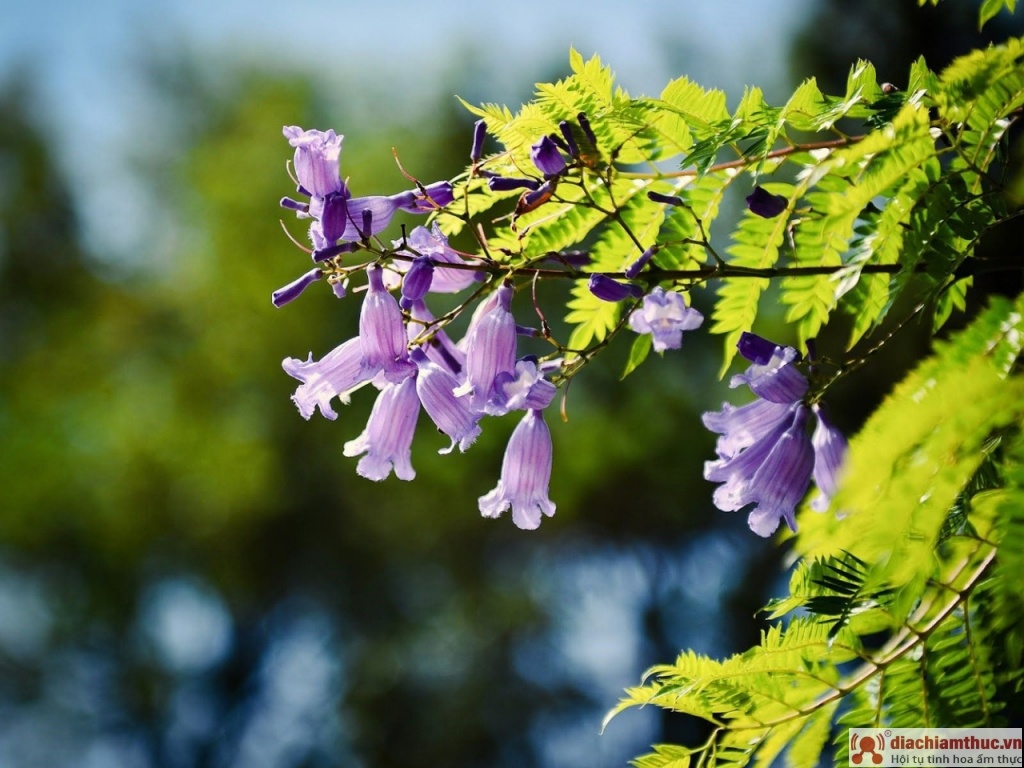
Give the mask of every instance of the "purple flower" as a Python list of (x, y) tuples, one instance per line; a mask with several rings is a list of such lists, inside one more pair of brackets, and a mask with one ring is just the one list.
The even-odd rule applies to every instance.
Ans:
[(465, 353), (454, 343), (443, 329), (431, 329), (430, 324), (436, 320), (422, 300), (414, 303), (409, 311), (412, 318), (407, 327), (408, 336), (411, 343), (418, 345), (429, 359), (457, 378), (463, 371), (465, 364)]
[(282, 131), (295, 151), (293, 163), (298, 183), (309, 196), (322, 198), (344, 189), (344, 185), (340, 178), (340, 156), (343, 137), (336, 135), (334, 131), (304, 130), (297, 126), (285, 126)]
[(657, 352), (662, 352), (667, 349), (677, 349), (681, 347), (682, 339), (682, 332), (698, 328), (702, 324), (703, 316), (697, 309), (688, 308), (682, 295), (673, 291), (666, 292), (661, 286), (655, 288), (644, 299), (642, 307), (633, 311), (629, 318), (629, 327), (637, 333), (650, 333), (653, 338), (653, 349)]
[(483, 151), (483, 146), (486, 133), (486, 124), (484, 120), (480, 119), (474, 123), (474, 130), (473, 139), (470, 156), (471, 161), (475, 163), (481, 159)]
[(637, 285), (621, 283), (605, 275), (595, 273), (590, 276), (587, 289), (598, 298), (607, 302), (617, 302), (627, 298), (637, 298), (643, 293), (643, 289)]
[(440, 431), (451, 439), (451, 445), (438, 452), (444, 454), (451, 452), (457, 444), (463, 452), (473, 443), (482, 430), (477, 423), (479, 417), (464, 400), (457, 397), (453, 392), (459, 381), (449, 372), (430, 360), (422, 350), (416, 348), (411, 351), (411, 359), (417, 365), (416, 388), (419, 399), (427, 413)]
[(579, 151), (577, 142), (573, 133), (571, 124), (568, 121), (564, 120), (559, 123), (559, 128), (566, 145), (567, 150), (572, 157), (579, 157)]
[(720, 458), (729, 459), (750, 446), (775, 429), (789, 414), (791, 403), (775, 403), (767, 400), (760, 399), (739, 408), (725, 402), (721, 411), (704, 413), (702, 419), (705, 426), (711, 431), (720, 435), (716, 445), (716, 451)]
[(554, 141), (546, 135), (530, 147), (531, 158), (538, 169), (547, 178), (560, 175), (567, 169), (566, 163)]
[(514, 525), (522, 529), (533, 530), (539, 526), (543, 515), (553, 516), (557, 507), (548, 499), (552, 457), (552, 445), (550, 433), (540, 411), (531, 409), (526, 414), (511, 436), (504, 456), (500, 478), (496, 487), (478, 500), (482, 516), (496, 518), (511, 506)]
[[(430, 257), (435, 267), (432, 280), (429, 285), (429, 291), (433, 293), (458, 293), (479, 280), (479, 273), (466, 269), (445, 268), (443, 264), (479, 264), (477, 260), (464, 260), (459, 253), (449, 246), (448, 240), (435, 222), (431, 229), (420, 226), (413, 229), (406, 239), (405, 244), (421, 256)], [(407, 262), (395, 261), (392, 266), (399, 271), (408, 270)], [(394, 241), (396, 247), (402, 245), (402, 241)], [(406, 250), (399, 253), (408, 253)]]
[(496, 378), (503, 373), (514, 375), (515, 370), (517, 337), (515, 320), (510, 310), (513, 288), (509, 283), (503, 283), (496, 292), (494, 304), (479, 317), (475, 317), (467, 334), (466, 353), (466, 382), (455, 390), (457, 396), (470, 395), (471, 407), (477, 411), (483, 411), (486, 404), (494, 395)]
[(383, 371), (387, 381), (399, 382), (414, 372), (416, 367), (408, 360), (406, 331), (400, 309), (396, 300), (384, 287), (381, 267), (371, 264), (366, 270), (369, 282), (369, 289), (362, 305), (359, 323), (360, 335), (362, 342), (363, 366), (372, 372)]
[(492, 191), (499, 192), (510, 191), (523, 188), (531, 190), (538, 190), (542, 183), (535, 179), (511, 177), (492, 176), (488, 178), (488, 188)]
[(400, 304), (401, 308), (408, 310), (415, 302), (420, 301), (430, 288), (434, 273), (434, 265), (430, 257), (420, 256), (414, 259), (409, 268), (402, 283), (401, 291), (402, 297)]
[(752, 333), (743, 333), (738, 343), (738, 348), (741, 354), (753, 363), (746, 372), (732, 377), (729, 385), (734, 388), (746, 383), (757, 396), (776, 403), (791, 403), (800, 400), (808, 391), (808, 381), (793, 364), (799, 359), (800, 355), (795, 348), (779, 346)]
[(805, 428), (810, 411), (803, 403), (797, 402), (788, 406), (783, 418), (753, 443), (731, 457), (723, 457), (705, 464), (704, 476), (709, 481), (723, 483), (714, 493), (714, 505), (724, 511), (736, 511), (751, 503), (756, 504), (748, 516), (748, 525), (758, 535), (766, 537), (775, 532), (782, 519), (792, 530), (796, 529), (794, 509), (806, 492), (814, 463), (814, 452)]
[(420, 405), (417, 395), (415, 377), (411, 376), (398, 383), (388, 383), (380, 392), (372, 410), (366, 428), (359, 437), (344, 444), (344, 455), (350, 457), (364, 454), (357, 466), (357, 473), (365, 478), (376, 481), (385, 480), (393, 469), (399, 479), (410, 481), (416, 476), (411, 463), (411, 446), (419, 413)]
[(746, 202), (750, 211), (756, 215), (765, 218), (773, 218), (784, 212), (788, 206), (788, 199), (784, 196), (771, 194), (761, 187), (757, 185), (751, 194), (746, 197)]
[(315, 268), (283, 287), (272, 293), (272, 302), (274, 306), (279, 308), (292, 301), (298, 297), (309, 285), (323, 278), (324, 274), (319, 268)]
[(811, 407), (818, 419), (811, 440), (814, 451), (814, 480), (820, 494), (810, 504), (815, 511), (822, 512), (826, 510), (837, 490), (838, 478), (848, 447), (847, 441), (840, 431), (832, 424), (824, 405), (817, 403)]
[(317, 407), (325, 418), (332, 420), (337, 419), (337, 413), (330, 407), (330, 400), (338, 396), (344, 404), (349, 402), (348, 393), (369, 381), (376, 371), (366, 369), (362, 363), (363, 355), (361, 339), (355, 337), (336, 348), (319, 361), (313, 361), (311, 354), (306, 362), (295, 358), (286, 358), (281, 365), (287, 373), (302, 382), (292, 397), (304, 419), (310, 419)]
[(500, 373), (495, 379), (495, 393), (484, 409), (490, 415), (503, 415), (509, 411), (522, 409), (541, 410), (547, 407), (553, 399), (557, 391), (556, 386), (545, 378), (536, 358), (530, 356), (516, 362), (514, 373)]
[(637, 277), (658, 250), (657, 246), (652, 246), (644, 251), (634, 262), (627, 267), (624, 274), (626, 278), (631, 280)]

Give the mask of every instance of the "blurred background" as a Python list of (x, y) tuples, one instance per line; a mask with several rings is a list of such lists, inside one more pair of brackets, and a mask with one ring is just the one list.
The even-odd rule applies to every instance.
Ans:
[[(430, 181), (460, 172), (468, 156), (472, 119), (454, 97), (519, 106), (539, 82), (566, 75), (569, 47), (601, 56), (632, 95), (655, 95), (677, 75), (726, 90), (734, 107), (746, 83), (761, 86), (770, 102), (782, 103), (802, 76), (816, 75), (824, 91), (842, 93), (849, 64), (863, 56), (897, 86), (919, 53), (936, 69), (977, 44), (975, 2), (953, 0), (922, 10), (912, 1), (778, 0), (726, 0), (716, 3), (519, 2), (506, 11), (472, 2), (162, 2), (38, 0), (4, 8), (0, 38), (0, 767), (318, 768), (332, 766), (621, 766), (656, 742), (698, 739), (697, 724), (651, 710), (624, 712), (599, 734), (602, 716), (648, 667), (689, 648), (720, 657), (749, 647), (764, 624), (756, 611), (785, 585), (784, 549), (750, 534), (743, 515), (716, 512), (701, 472), (714, 447), (699, 418), (731, 395), (716, 376), (721, 340), (693, 332), (681, 352), (654, 359), (620, 383), (624, 349), (603, 354), (572, 387), (568, 424), (549, 418), (556, 450), (551, 492), (559, 512), (533, 533), (480, 517), (475, 500), (494, 486), (515, 416), (492, 421), (469, 453), (439, 457), (437, 437), (422, 425), (414, 448), (415, 482), (362, 480), (341, 447), (363, 429), (373, 397), (360, 392), (335, 422), (301, 419), (289, 399), (296, 383), (280, 370), (282, 357), (320, 356), (355, 333), (358, 304), (315, 289), (282, 310), (272, 308), (269, 294), (309, 266), (281, 230), (278, 198), (291, 192), (282, 124), (335, 129), (346, 136), (341, 169), (358, 194), (390, 193), (408, 186), (391, 159), (392, 146), (415, 176)], [(923, 348), (925, 333), (913, 330), (830, 399), (835, 420), (851, 433)], [(790, 342), (780, 318), (765, 314), (759, 332)], [(1002, 16), (984, 31), (993, 40), (1021, 30)], [(734, 217), (746, 189), (726, 201)]]

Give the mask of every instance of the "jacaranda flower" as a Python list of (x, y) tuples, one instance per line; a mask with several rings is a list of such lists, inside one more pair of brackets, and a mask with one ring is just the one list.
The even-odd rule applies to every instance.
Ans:
[(420, 409), (420, 404), (416, 390), (415, 377), (411, 376), (397, 384), (389, 383), (380, 392), (372, 410), (366, 427), (361, 435), (344, 445), (344, 455), (350, 457), (364, 454), (357, 466), (357, 473), (361, 476), (376, 481), (384, 480), (393, 470), (398, 478), (406, 481), (414, 479), (415, 473), (411, 463), (411, 448)]
[(402, 282), (400, 307), (407, 310), (416, 302), (421, 300), (430, 289), (434, 274), (434, 265), (432, 259), (426, 256), (420, 256), (415, 258), (408, 269)]
[(549, 406), (557, 391), (556, 386), (545, 378), (536, 358), (529, 356), (516, 362), (514, 373), (500, 373), (495, 379), (495, 393), (484, 409), (490, 415), (503, 415), (509, 411), (522, 409), (541, 410)]
[(813, 509), (820, 512), (826, 510), (837, 490), (838, 478), (848, 447), (847, 440), (832, 423), (823, 404), (817, 403), (811, 407), (817, 417), (817, 423), (811, 439), (815, 457), (814, 470), (814, 480), (820, 494), (810, 503)]
[[(458, 293), (471, 285), (479, 279), (480, 273), (467, 269), (446, 268), (443, 264), (479, 264), (478, 260), (465, 260), (450, 246), (446, 237), (435, 222), (430, 230), (420, 225), (412, 230), (404, 242), (410, 250), (399, 250), (397, 253), (429, 257), (435, 268), (428, 288), (431, 293)], [(399, 271), (409, 270), (408, 263), (396, 260), (391, 266)], [(396, 248), (404, 244), (400, 240), (393, 243)]]
[[(827, 507), (829, 497), (835, 492), (836, 480), (846, 449), (846, 440), (830, 423), (819, 405), (809, 407), (802, 401), (809, 388), (808, 381), (795, 365), (800, 356), (796, 349), (775, 344), (754, 334), (744, 333), (737, 346), (741, 354), (752, 362), (747, 371), (731, 378), (731, 388), (745, 384), (759, 397), (756, 401), (738, 408), (726, 403), (721, 411), (704, 413), (704, 425), (720, 436), (716, 444), (717, 460), (705, 463), (704, 478), (722, 484), (714, 494), (714, 504), (723, 511), (736, 511), (749, 504), (756, 504), (747, 518), (752, 531), (763, 536), (771, 536), (782, 519), (795, 531), (795, 508), (805, 494), (813, 473)], [(818, 418), (813, 438), (808, 436), (807, 423), (812, 411)]]
[(332, 193), (341, 191), (344, 187), (340, 177), (340, 157), (343, 137), (336, 135), (334, 131), (304, 130), (297, 126), (285, 126), (282, 131), (295, 151), (293, 163), (298, 183), (310, 197), (323, 198)]
[(775, 532), (782, 519), (792, 530), (796, 529), (795, 508), (806, 492), (814, 463), (814, 452), (805, 427), (810, 411), (803, 403), (794, 403), (787, 407), (784, 417), (768, 432), (734, 456), (706, 463), (704, 475), (708, 481), (723, 483), (714, 493), (714, 505), (724, 511), (736, 511), (751, 503), (756, 504), (748, 516), (748, 525), (758, 535), (766, 537)]
[(538, 169), (547, 179), (562, 174), (567, 168), (566, 163), (554, 141), (550, 137), (546, 136), (531, 146), (531, 158)]
[(480, 415), (472, 410), (467, 402), (453, 393), (459, 381), (451, 373), (430, 360), (421, 349), (416, 348), (411, 351), (411, 358), (418, 368), (416, 379), (416, 390), (423, 408), (439, 430), (453, 441), (447, 448), (441, 449), (439, 453), (446, 454), (452, 451), (457, 444), (463, 453), (475, 440), (481, 431), (478, 422)]
[(309, 285), (323, 278), (324, 274), (319, 268), (314, 268), (289, 284), (273, 292), (272, 297), (272, 302), (274, 306), (279, 308), (292, 301), (298, 297)]
[(682, 294), (672, 291), (666, 291), (658, 285), (644, 298), (643, 305), (632, 312), (629, 318), (629, 327), (639, 334), (652, 334), (653, 348), (656, 352), (662, 352), (667, 349), (677, 349), (681, 347), (683, 331), (694, 330), (702, 324), (703, 316), (697, 309), (687, 307)]
[(540, 410), (530, 409), (511, 435), (504, 457), (500, 478), (496, 487), (478, 500), (482, 516), (496, 518), (511, 506), (514, 524), (522, 529), (532, 530), (538, 528), (544, 514), (549, 517), (555, 515), (556, 507), (549, 497), (552, 456), (552, 443), (550, 433)]
[(471, 407), (476, 411), (483, 412), (486, 403), (493, 397), (496, 378), (502, 373), (514, 375), (515, 369), (517, 336), (515, 319), (510, 311), (513, 289), (509, 283), (503, 283), (497, 291), (494, 304), (480, 316), (474, 318), (467, 333), (466, 352), (465, 383), (456, 389), (455, 394), (461, 397), (468, 395)]
[(450, 183), (445, 181), (429, 185), (424, 188), (425, 193), (418, 188), (387, 196), (371, 196), (347, 199), (347, 210), (346, 226), (338, 238), (345, 240), (363, 240), (380, 233), (387, 227), (395, 213), (400, 210), (420, 214), (430, 213), (451, 203), (454, 198), (453, 191)]
[(317, 407), (324, 417), (334, 421), (338, 414), (330, 407), (330, 400), (338, 396), (345, 405), (349, 402), (348, 393), (372, 379), (375, 371), (364, 368), (362, 343), (359, 337), (355, 337), (331, 351), (319, 361), (314, 361), (311, 354), (306, 362), (295, 358), (286, 358), (281, 365), (288, 374), (302, 382), (292, 397), (303, 417), (309, 420)]
[(617, 281), (605, 275), (595, 273), (589, 277), (588, 288), (592, 294), (603, 301), (610, 302), (617, 302), (627, 298), (637, 298), (644, 292), (640, 286)]
[(398, 382), (415, 372), (415, 366), (408, 360), (406, 330), (397, 300), (384, 287), (381, 267), (371, 264), (367, 269), (369, 289), (362, 305), (359, 323), (359, 337), (362, 341), (363, 366), (372, 372), (383, 371), (386, 379), (392, 382)]

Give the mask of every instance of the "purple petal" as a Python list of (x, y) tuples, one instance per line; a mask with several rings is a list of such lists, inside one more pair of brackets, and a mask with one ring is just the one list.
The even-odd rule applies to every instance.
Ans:
[(340, 178), (340, 156), (343, 137), (336, 135), (334, 131), (303, 130), (296, 126), (285, 126), (283, 133), (295, 149), (293, 164), (298, 182), (313, 197), (324, 197), (332, 193), (342, 190), (344, 186)]
[(790, 414), (790, 405), (759, 399), (753, 402), (738, 408), (725, 402), (721, 411), (704, 413), (702, 419), (705, 426), (711, 431), (723, 435), (717, 440), (716, 450), (720, 458), (726, 459), (731, 458), (744, 449), (755, 443), (778, 426)]
[(778, 403), (793, 403), (799, 401), (806, 393), (809, 387), (808, 381), (793, 364), (799, 357), (799, 353), (792, 347), (783, 347), (777, 346), (765, 364), (754, 363), (744, 373), (731, 377), (730, 386), (734, 388), (746, 383), (753, 392), (762, 398)]
[(403, 280), (401, 289), (402, 297), (400, 304), (403, 309), (409, 309), (415, 302), (420, 301), (430, 288), (434, 275), (434, 265), (431, 259), (425, 256), (421, 256), (414, 259)]
[(398, 382), (411, 374), (416, 368), (408, 361), (406, 332), (401, 311), (396, 300), (384, 287), (381, 267), (371, 264), (367, 269), (369, 289), (362, 305), (359, 324), (362, 343), (364, 367), (375, 372), (382, 370), (389, 381)]
[(554, 141), (546, 135), (531, 147), (531, 158), (539, 170), (547, 177), (557, 176), (566, 170), (566, 163)]
[(325, 418), (333, 420), (338, 416), (330, 405), (330, 400), (337, 396), (344, 403), (348, 402), (347, 393), (369, 381), (375, 372), (364, 368), (362, 361), (363, 356), (361, 340), (356, 336), (336, 348), (319, 361), (313, 361), (311, 354), (306, 361), (288, 357), (281, 363), (284, 370), (302, 383), (296, 390), (292, 398), (304, 419), (310, 419), (317, 407)]
[(629, 318), (630, 328), (638, 333), (648, 333), (652, 335), (653, 349), (657, 352), (662, 352), (667, 349), (677, 349), (681, 347), (683, 332), (697, 328), (703, 323), (703, 315), (695, 309), (687, 307), (682, 295), (674, 291), (666, 291), (659, 286), (654, 288), (644, 299), (643, 305), (632, 312)]
[(590, 292), (603, 301), (610, 302), (617, 302), (627, 298), (637, 298), (643, 293), (643, 289), (637, 285), (621, 283), (605, 275), (595, 273), (590, 276), (588, 286)]
[(814, 480), (820, 494), (812, 501), (812, 509), (821, 512), (827, 509), (838, 488), (838, 479), (848, 448), (848, 444), (844, 436), (831, 422), (824, 405), (816, 404), (811, 407), (818, 419), (811, 440), (814, 451)]
[(773, 218), (784, 212), (788, 206), (788, 200), (785, 196), (772, 194), (757, 185), (751, 194), (746, 197), (747, 208), (756, 215), (765, 218)]
[(458, 395), (471, 395), (471, 408), (481, 412), (493, 394), (496, 377), (503, 372), (514, 375), (517, 337), (515, 321), (510, 309), (513, 290), (510, 284), (504, 282), (496, 293), (496, 302), (492, 308), (473, 322), (467, 334), (466, 359), (466, 382), (456, 390)]
[(453, 392), (459, 381), (450, 373), (428, 359), (425, 353), (419, 349), (414, 349), (411, 354), (412, 361), (418, 366), (419, 371), (416, 377), (416, 387), (419, 400), (437, 428), (451, 439), (451, 445), (438, 452), (444, 454), (451, 452), (457, 443), (463, 452), (473, 443), (481, 431), (478, 422), (479, 417), (464, 400), (455, 396)]

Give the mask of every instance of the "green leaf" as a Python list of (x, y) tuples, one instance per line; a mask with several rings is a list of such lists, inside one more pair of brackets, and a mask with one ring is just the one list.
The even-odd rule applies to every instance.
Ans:
[(648, 356), (651, 350), (653, 338), (651, 334), (641, 334), (636, 337), (633, 343), (625, 368), (620, 378), (624, 379), (641, 365)]
[(1012, 15), (1015, 10), (1016, 0), (983, 0), (979, 12), (979, 30), (990, 20), (994, 17), (1004, 8), (1008, 9)]

